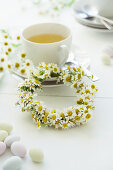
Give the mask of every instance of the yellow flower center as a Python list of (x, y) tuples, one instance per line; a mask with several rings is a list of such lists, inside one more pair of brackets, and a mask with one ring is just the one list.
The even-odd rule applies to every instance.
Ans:
[(44, 117), (43, 120), (44, 123), (48, 122), (47, 121), (47, 117)]
[(91, 90), (86, 89), (85, 92), (86, 94), (91, 92), (89, 91)]
[(52, 113), (56, 113), (56, 110), (53, 110)]
[(78, 109), (75, 109), (76, 114), (78, 115), (79, 111)]
[(28, 62), (27, 61), (26, 66), (30, 66), (30, 63)]
[(20, 36), (17, 36), (17, 40), (20, 40)]
[(76, 88), (77, 88), (77, 83), (74, 83), (73, 87)]
[(95, 89), (95, 85), (93, 83), (91, 86), (92, 89)]
[(66, 77), (66, 82), (70, 82), (71, 81), (71, 77), (69, 76)]
[(84, 76), (84, 71), (82, 71), (82, 75)]
[(19, 68), (20, 64), (19, 63), (15, 63), (15, 67), (18, 68)]
[(73, 67), (73, 70), (76, 71), (76, 69), (77, 68)]
[(25, 58), (26, 56), (25, 52), (24, 54), (23, 52), (21, 55), (22, 58)]
[(34, 113), (32, 113), (32, 118), (34, 118)]
[(77, 104), (82, 104), (83, 103), (83, 99), (81, 97), (77, 102)]
[(60, 114), (60, 118), (61, 116), (64, 120), (65, 116), (63, 112)]
[(88, 109), (91, 109), (91, 106), (89, 105), (85, 107)]
[(37, 117), (35, 117), (35, 122), (37, 122)]
[(9, 64), (8, 63), (8, 68), (11, 69), (11, 65)]
[(21, 69), (20, 71), (23, 75), (25, 73), (25, 69)]
[(81, 71), (82, 70), (78, 67), (77, 69), (79, 73)]
[(35, 83), (39, 84), (39, 81), (38, 80), (34, 80)]
[(1, 73), (4, 69), (3, 67), (0, 67), (0, 68)]
[(9, 54), (6, 50), (5, 54), (8, 55)]
[(66, 67), (68, 68), (68, 70), (72, 69), (69, 67), (71, 66)]
[(40, 67), (40, 68), (44, 66), (42, 64), (38, 66)]
[(33, 101), (31, 101), (27, 104), (29, 104), (33, 103)]
[(78, 79), (82, 78), (81, 77), (81, 74), (78, 74)]
[(79, 116), (75, 116), (75, 120), (78, 121), (80, 120), (80, 117)]
[(55, 120), (56, 119), (56, 115), (52, 115), (52, 119)]
[(55, 122), (55, 124), (58, 124), (59, 123), (59, 119), (58, 118)]
[(46, 112), (45, 115), (46, 118), (49, 114), (49, 112)]
[(84, 113), (88, 113), (88, 110), (85, 110)]
[(67, 123), (63, 123), (63, 127), (67, 127)]
[(40, 122), (37, 123), (38, 127), (40, 127)]
[(42, 111), (43, 107), (41, 106), (39, 106), (38, 109), (38, 111)]
[(8, 35), (4, 35), (4, 38), (7, 39), (8, 37)]
[(8, 51), (11, 52), (13, 50), (10, 48), (8, 48)]
[(54, 68), (54, 72), (57, 72), (58, 69), (56, 68)]
[(69, 117), (70, 116), (72, 115), (72, 111), (68, 111), (67, 113)]
[(84, 102), (84, 105), (88, 105), (88, 102)]
[(46, 64), (45, 69), (48, 70), (49, 70), (48, 66)]
[(4, 62), (4, 58), (1, 58), (1, 62)]
[(91, 114), (87, 114), (86, 117), (86, 119), (90, 119), (91, 118)]
[(4, 45), (7, 46), (8, 44), (8, 42), (4, 42)]

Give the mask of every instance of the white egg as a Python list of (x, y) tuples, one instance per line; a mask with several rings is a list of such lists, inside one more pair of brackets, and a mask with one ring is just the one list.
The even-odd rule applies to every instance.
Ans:
[(0, 130), (0, 141), (4, 141), (7, 136), (8, 136), (8, 132), (4, 130)]
[(2, 142), (0, 142), (0, 155), (1, 155), (5, 152), (6, 148), (6, 144)]
[(0, 130), (4, 130), (8, 132), (9, 133), (12, 131), (13, 127), (12, 125), (8, 123), (4, 123), (0, 122)]
[(103, 55), (102, 58), (103, 63), (106, 65), (110, 65), (111, 63), (111, 59), (109, 55)]
[(31, 148), (29, 151), (29, 154), (33, 162), (38, 162), (39, 163), (43, 161), (44, 157), (44, 153), (43, 152), (40, 148), (34, 147), (35, 148)]
[(4, 169), (2, 170), (19, 170), (21, 168), (22, 162), (20, 157), (16, 156), (13, 156), (8, 159), (6, 160), (5, 161), (2, 168)]
[(4, 141), (8, 148), (9, 147), (13, 144), (11, 143), (14, 143), (15, 141), (19, 141), (20, 139), (20, 137), (16, 135), (12, 135), (8, 136), (5, 140), (6, 141)]
[(21, 157), (25, 157), (27, 151), (25, 147), (22, 143), (18, 142), (14, 142), (13, 144), (12, 142), (11, 148), (11, 152), (15, 155)]
[(113, 46), (109, 46), (111, 45), (108, 46), (103, 49), (103, 53), (109, 55), (109, 56), (113, 56)]

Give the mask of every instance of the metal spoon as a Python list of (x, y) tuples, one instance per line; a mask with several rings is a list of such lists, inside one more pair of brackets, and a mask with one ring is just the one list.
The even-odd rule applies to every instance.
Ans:
[(76, 10), (77, 13), (84, 19), (90, 19), (94, 18), (94, 17), (99, 19), (102, 20), (103, 20), (111, 24), (113, 24), (113, 21), (112, 20), (102, 16), (100, 16), (98, 11), (97, 8), (89, 6), (90, 5), (85, 5), (83, 10)]
[[(67, 66), (79, 66), (79, 64), (78, 60), (74, 57), (73, 53), (71, 53), (71, 56), (65, 63), (61, 68), (64, 70), (67, 69)], [(99, 80), (99, 78), (88, 70), (87, 68), (83, 67), (83, 69), (85, 73), (85, 75), (89, 78), (94, 82)], [(93, 74), (93, 79), (92, 77)], [(70, 60), (70, 58), (71, 58), (71, 59)]]

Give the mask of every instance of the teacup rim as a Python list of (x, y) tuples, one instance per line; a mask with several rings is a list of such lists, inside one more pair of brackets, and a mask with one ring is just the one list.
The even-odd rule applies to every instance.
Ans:
[[(43, 45), (41, 46), (46, 45), (56, 45), (54, 44), (62, 43), (64, 41), (69, 40), (67, 39), (72, 38), (72, 35), (71, 31), (69, 27), (65, 25), (60, 23), (49, 22), (45, 22), (43, 23), (33, 24), (26, 27), (22, 30), (21, 35), (24, 40), (25, 41), (26, 41), (31, 44), (38, 45)], [(27, 29), (33, 26), (41, 25), (42, 24), (52, 24), (61, 25), (65, 27), (69, 30), (69, 36), (68, 36), (64, 39), (60, 41), (49, 43), (36, 43), (31, 41), (24, 37), (23, 32)]]

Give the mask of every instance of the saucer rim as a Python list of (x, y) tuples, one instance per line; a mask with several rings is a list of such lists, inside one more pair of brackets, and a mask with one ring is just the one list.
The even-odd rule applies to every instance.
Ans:
[(81, 10), (82, 6), (81, 8), (80, 6), (82, 2), (84, 4), (81, 6), (87, 5), (85, 3), (89, 4), (87, 3), (89, 3), (88, 0), (87, 1), (87, 2), (82, 1), (84, 0), (80, 0), (76, 2), (73, 7), (73, 14), (76, 20), (81, 24), (85, 26), (93, 29), (102, 31), (107, 32), (112, 32), (113, 30), (112, 31), (107, 29), (108, 28), (105, 28), (98, 20), (98, 23), (93, 22), (97, 20), (96, 19), (92, 20), (82, 19), (84, 18), (79, 17), (79, 14), (78, 16), (76, 10)]

